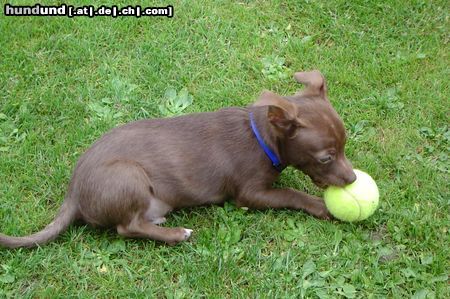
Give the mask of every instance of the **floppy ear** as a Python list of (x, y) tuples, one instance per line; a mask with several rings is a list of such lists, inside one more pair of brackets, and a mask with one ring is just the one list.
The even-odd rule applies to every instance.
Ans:
[(276, 94), (270, 91), (265, 90), (267, 91), (263, 91), (259, 98), (252, 106), (268, 106), (268, 110), (267, 117), (270, 123), (271, 123), (277, 128), (284, 131), (291, 131), (303, 125), (297, 114), (298, 113), (296, 105)]
[(296, 72), (294, 75), (295, 80), (300, 83), (304, 84), (306, 88), (299, 93), (302, 95), (320, 96), (323, 98), (327, 99), (327, 88), (325, 79), (323, 75), (317, 70), (306, 72)]

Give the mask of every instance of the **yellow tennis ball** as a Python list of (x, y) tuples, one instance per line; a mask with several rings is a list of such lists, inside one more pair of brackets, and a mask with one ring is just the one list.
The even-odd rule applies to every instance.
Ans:
[(344, 187), (331, 186), (326, 189), (324, 195), (325, 204), (331, 214), (338, 219), (349, 222), (362, 220), (366, 219), (374, 213), (378, 206), (379, 200), (379, 192), (376, 183), (368, 173), (355, 169), (354, 171), (357, 178), (354, 182)]

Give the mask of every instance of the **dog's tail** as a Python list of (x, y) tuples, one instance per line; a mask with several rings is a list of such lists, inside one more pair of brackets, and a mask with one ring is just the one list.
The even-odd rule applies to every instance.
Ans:
[(28, 236), (20, 237), (14, 237), (5, 235), (0, 233), (0, 246), (11, 248), (15, 248), (24, 247), (28, 248), (43, 244), (55, 239), (57, 236), (67, 229), (70, 224), (77, 218), (78, 210), (77, 204), (71, 199), (66, 199), (62, 205), (55, 219), (48, 225), (42, 230), (36, 233), (32, 234)]

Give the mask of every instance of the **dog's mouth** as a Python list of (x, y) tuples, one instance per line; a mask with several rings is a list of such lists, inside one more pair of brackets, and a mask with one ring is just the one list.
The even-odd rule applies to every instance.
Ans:
[(301, 165), (295, 165), (295, 169), (296, 168), (301, 171), (309, 177), (313, 183), (313, 184), (322, 189), (328, 188), (327, 187), (332, 184), (330, 184), (326, 182), (322, 179), (316, 176), (310, 175), (309, 173), (302, 169)]
[(339, 179), (327, 180), (321, 178), (313, 177), (312, 176), (310, 177), (313, 183), (318, 187), (322, 189), (325, 189), (331, 185), (336, 186), (342, 187), (346, 185), (346, 184), (343, 180)]
[(313, 178), (311, 177), (312, 180), (315, 185), (320, 188), (325, 189), (330, 186), (334, 186), (343, 187), (347, 185), (345, 182), (345, 181), (337, 179), (338, 180), (329, 181), (327, 182), (323, 180), (317, 178)]
[(325, 189), (330, 185), (320, 180), (318, 180), (312, 179), (313, 183), (318, 187), (322, 189)]
[(345, 181), (341, 178), (329, 175), (324, 177), (319, 175), (311, 174), (301, 168), (300, 165), (296, 165), (295, 167), (299, 170), (301, 171), (309, 177), (313, 183), (313, 184), (322, 189), (325, 189), (330, 186), (337, 186), (342, 187), (346, 185)]

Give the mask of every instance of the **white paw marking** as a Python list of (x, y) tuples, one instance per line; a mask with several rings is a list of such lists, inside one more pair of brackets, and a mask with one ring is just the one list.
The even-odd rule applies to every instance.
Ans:
[(166, 218), (165, 217), (161, 217), (159, 218), (153, 219), (151, 222), (156, 225), (162, 224), (167, 221), (166, 220)]
[(185, 240), (186, 240), (190, 237), (193, 231), (192, 229), (184, 229), (185, 233), (184, 232)]

